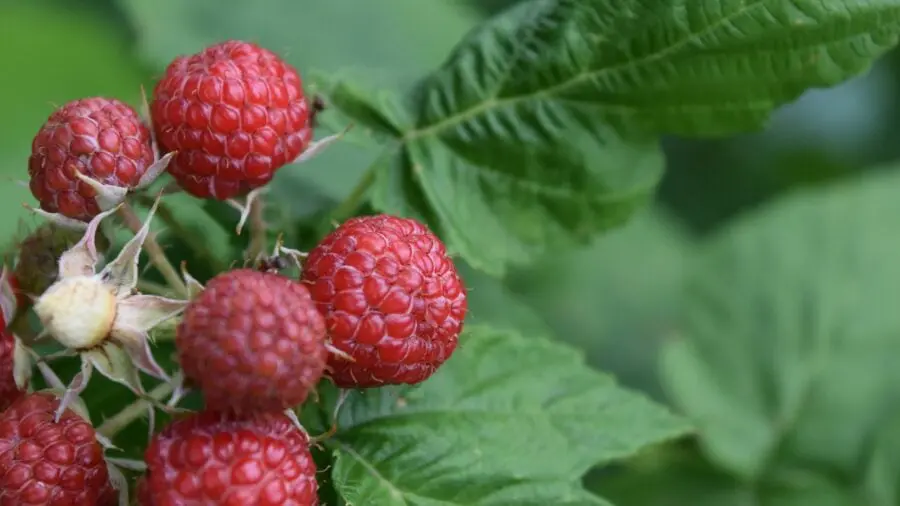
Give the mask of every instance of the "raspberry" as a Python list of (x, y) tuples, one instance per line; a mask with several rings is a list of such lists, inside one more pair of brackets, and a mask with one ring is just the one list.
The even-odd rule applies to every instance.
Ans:
[(119, 100), (100, 97), (94, 97), (73, 101), (56, 110), (38, 132), (32, 143), (32, 153), (29, 160), (30, 189), (44, 211), (86, 222), (101, 211), (96, 198), (96, 190), (75, 176), (77, 172), (106, 185), (128, 188), (137, 186), (141, 178), (154, 161), (150, 132), (135, 110)]
[(313, 299), (324, 316), (332, 346), (350, 355), (355, 361), (348, 361), (335, 354), (328, 359), (332, 378), (337, 386), (362, 388), (393, 384), (416, 384), (430, 377), (455, 351), (467, 309), (466, 292), (462, 281), (442, 242), (424, 225), (414, 220), (385, 215), (352, 218), (329, 235), (311, 251), (303, 267), (302, 280), (308, 284)]
[(4, 328), (0, 333), (0, 412), (6, 409), (24, 393), (16, 383), (14, 374), (15, 342), (15, 338), (12, 332), (8, 329)]
[(273, 52), (252, 43), (232, 40), (213, 45), (197, 54), (178, 57), (169, 66), (154, 90), (151, 114), (161, 147), (177, 153), (167, 169), (185, 191), (199, 198), (229, 199), (268, 183), (279, 168), (293, 161), (305, 150), (312, 138), (309, 109), (298, 72)]
[(96, 439), (94, 429), (87, 421), (71, 410), (65, 410), (58, 422), (54, 422), (54, 413), (60, 401), (50, 393), (35, 393), (21, 397), (0, 415), (0, 506), (24, 505), (109, 506), (117, 504), (118, 496), (111, 484), (103, 449)]
[(275, 274), (246, 269), (240, 269), (221, 274), (210, 280), (202, 293), (189, 304), (177, 329), (176, 340), (180, 363), (187, 379), (202, 390), (207, 405), (211, 410), (232, 409), (236, 411), (281, 410), (301, 404), (322, 377), (327, 360), (324, 319), (317, 311), (305, 286), (291, 279)]
[(207, 411), (193, 414), (173, 422), (153, 438), (145, 453), (147, 472), (137, 493), (141, 506), (204, 506), (212, 504), (228, 506), (316, 506), (318, 502), (315, 464), (309, 450), (308, 437), (283, 414), (259, 413), (242, 418), (232, 413)]

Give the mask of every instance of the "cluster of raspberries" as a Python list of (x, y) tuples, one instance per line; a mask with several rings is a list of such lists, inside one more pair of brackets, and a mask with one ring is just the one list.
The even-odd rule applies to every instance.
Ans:
[[(423, 382), (455, 352), (467, 309), (465, 287), (442, 241), (421, 222), (388, 214), (351, 218), (332, 231), (302, 260), (299, 280), (268, 266), (243, 267), (217, 274), (185, 302), (175, 339), (184, 385), (203, 393), (204, 411), (179, 416), (153, 435), (144, 455), (145, 471), (135, 484), (137, 502), (144, 506), (255, 505), (318, 505), (317, 469), (310, 452), (311, 439), (291, 414), (309, 398), (323, 377), (346, 390)], [(275, 53), (249, 42), (227, 41), (172, 61), (156, 85), (144, 116), (117, 99), (96, 97), (71, 101), (54, 112), (35, 136), (28, 165), (31, 191), (44, 214), (69, 222), (91, 223), (120, 199), (149, 185), (159, 172), (167, 171), (181, 190), (199, 199), (228, 200), (264, 187), (281, 167), (298, 161), (312, 147), (314, 115), (320, 109), (305, 98), (299, 73)], [(23, 347), (7, 325), (17, 311), (4, 307), (0, 352), (0, 505), (104, 506), (123, 500), (100, 437), (86, 418), (50, 390), (32, 392), (17, 378), (23, 374), (15, 360)], [(3, 287), (29, 286), (8, 305), (24, 306), (47, 289), (66, 267), (60, 257), (79, 237), (41, 229), (21, 245), (17, 268), (2, 279)], [(63, 328), (60, 314), (53, 328)]]

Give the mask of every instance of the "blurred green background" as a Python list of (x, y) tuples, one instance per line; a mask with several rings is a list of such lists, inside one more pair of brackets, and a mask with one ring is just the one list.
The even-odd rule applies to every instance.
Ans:
[[(592, 363), (617, 375), (622, 382), (665, 400), (657, 374), (657, 345), (677, 331), (676, 322), (682, 312), (684, 276), (695, 245), (738, 217), (788, 192), (861, 177), (869, 168), (900, 157), (900, 56), (896, 51), (877, 63), (870, 73), (832, 89), (813, 91), (776, 113), (768, 130), (757, 134), (712, 141), (665, 139), (669, 165), (655, 205), (638, 214), (628, 225), (596, 240), (591, 246), (549, 258), (534, 267), (512, 273), (504, 280), (495, 280), (462, 266), (471, 290), (471, 320), (514, 326), (529, 334), (550, 334), (584, 349)], [(0, 185), (0, 237), (11, 238), (20, 232), (21, 223), (36, 224), (20, 204), (33, 201), (27, 189), (13, 183), (27, 178), (26, 165), (32, 137), (56, 105), (84, 96), (108, 95), (139, 105), (141, 85), (150, 89), (166, 63), (176, 55), (196, 51), (207, 44), (231, 37), (253, 40), (283, 54), (298, 67), (312, 89), (315, 73), (361, 69), (398, 89), (439, 64), (460, 37), (487, 16), (514, 2), (507, 0), (383, 0), (374, 3), (355, 0), (249, 2), (234, 0), (0, 0), (0, 47), (5, 48), (0, 83), (0, 165), (5, 184)], [(287, 222), (313, 216), (343, 198), (378, 150), (365, 138), (339, 145), (300, 170), (281, 170), (275, 192), (294, 195), (289, 206), (277, 210)], [(212, 230), (214, 244), (226, 244), (225, 230)], [(194, 211), (189, 220), (209, 219)], [(672, 477), (684, 488), (692, 483)], [(681, 468), (704, 466), (693, 461)], [(295, 236), (301, 243), (316, 239)], [(709, 472), (711, 481), (725, 480)]]

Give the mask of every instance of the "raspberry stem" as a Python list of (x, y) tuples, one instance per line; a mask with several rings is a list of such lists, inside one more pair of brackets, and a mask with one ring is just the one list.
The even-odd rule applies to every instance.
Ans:
[[(151, 233), (147, 237), (144, 244), (146, 250), (151, 261), (167, 282), (180, 296), (187, 297), (188, 292), (186, 286), (179, 275), (177, 271), (168, 259), (158, 242), (156, 241), (155, 234)], [(137, 233), (143, 225), (141, 221), (138, 217), (129, 203), (124, 202), (118, 211), (126, 225), (132, 232)]]
[[(146, 414), (149, 400), (139, 399), (130, 404), (114, 415), (103, 422), (97, 430), (98, 433), (110, 439), (114, 438), (116, 434), (128, 426), (136, 420)], [(159, 401), (173, 392), (173, 385), (168, 382), (159, 385), (148, 393), (147, 396)]]
[(250, 226), (251, 238), (247, 253), (247, 257), (252, 261), (256, 261), (259, 256), (264, 253), (267, 248), (267, 227), (264, 216), (265, 200), (265, 193), (259, 193), (251, 204), (250, 215)]
[(339, 204), (334, 209), (330, 215), (330, 219), (335, 222), (340, 223), (353, 216), (362, 203), (376, 179), (377, 173), (375, 169), (377, 165), (373, 164), (365, 172), (347, 197)]
[[(212, 254), (207, 245), (203, 242), (202, 235), (190, 231), (178, 220), (170, 207), (161, 202), (158, 206), (157, 215), (162, 222), (166, 224), (169, 230), (186, 244), (199, 259), (209, 265), (216, 273), (226, 269), (226, 266), (221, 262), (219, 258)], [(152, 206), (154, 202), (154, 198), (146, 194), (135, 194), (136, 199), (143, 205), (148, 207)]]

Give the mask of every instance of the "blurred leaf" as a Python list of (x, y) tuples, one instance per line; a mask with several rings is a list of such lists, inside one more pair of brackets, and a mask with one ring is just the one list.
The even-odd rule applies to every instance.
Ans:
[(468, 312), (466, 316), (466, 325), (489, 325), (494, 328), (502, 328), (517, 331), (523, 335), (544, 338), (554, 335), (551, 329), (543, 319), (539, 311), (505, 286), (503, 282), (471, 267), (463, 262), (457, 261), (456, 263), (467, 289)]
[(413, 388), (388, 388), (351, 393), (339, 416), (337, 436), (325, 443), (334, 449), (337, 460), (331, 475), (338, 490), (351, 504), (586, 505), (606, 504), (585, 492), (577, 481), (592, 465), (626, 457), (646, 446), (684, 434), (688, 427), (678, 418), (639, 395), (620, 388), (609, 377), (584, 367), (576, 351), (549, 341), (474, 326), (469, 329), (458, 351), (430, 381)]
[(515, 271), (508, 276), (507, 283), (515, 294), (545, 317), (555, 335), (587, 351), (590, 363), (615, 375), (626, 384), (662, 398), (657, 378), (657, 352), (663, 337), (670, 333), (682, 308), (682, 293), (686, 263), (693, 246), (681, 226), (661, 208), (652, 207), (638, 213), (628, 224), (599, 238), (586, 248), (554, 254), (526, 270)]
[(663, 375), (674, 400), (696, 421), (706, 450), (718, 464), (752, 480), (774, 466), (825, 469), (851, 480), (857, 476), (866, 441), (900, 397), (900, 373), (893, 360), (900, 351), (900, 313), (894, 307), (900, 296), (900, 237), (896, 230), (896, 216), (900, 215), (900, 171), (882, 170), (854, 183), (795, 194), (738, 221), (709, 243), (698, 256), (687, 295), (683, 338), (667, 343), (662, 356)]
[(867, 494), (867, 504), (874, 504), (895, 506), (900, 503), (900, 415), (894, 414), (874, 435), (871, 442), (871, 452), (865, 468), (864, 488)]
[(602, 493), (618, 504), (633, 506), (857, 506), (889, 506), (890, 503), (861, 502), (852, 488), (843, 488), (816, 475), (807, 473), (798, 473), (775, 480), (753, 484), (743, 484), (716, 469), (698, 455), (690, 452), (673, 456), (668, 455), (658, 461), (631, 465), (625, 470), (607, 478), (593, 487), (598, 493)]
[[(510, 265), (526, 265), (553, 247), (586, 241), (598, 232), (623, 222), (656, 186), (664, 165), (651, 131), (713, 136), (761, 127), (774, 107), (794, 99), (810, 87), (834, 84), (856, 74), (894, 43), (900, 22), (900, 2), (852, 2), (836, 10), (808, 1), (802, 10), (794, 4), (775, 1), (686, 3), (592, 0), (532, 0), (506, 11), (467, 36), (454, 50), (447, 62), (418, 87), (414, 121), (390, 122), (383, 132), (402, 131), (385, 151), (393, 154), (372, 167), (380, 174), (373, 199), (376, 207), (396, 214), (421, 215), (433, 212), (450, 245), (475, 267), (499, 275)], [(360, 121), (371, 121), (378, 106), (360, 107), (361, 94), (355, 91), (350, 101), (338, 88), (333, 100), (354, 103), (350, 114), (366, 111)], [(397, 183), (413, 180), (427, 200), (428, 211), (402, 198), (410, 194)]]

